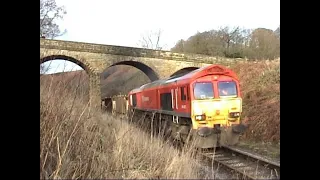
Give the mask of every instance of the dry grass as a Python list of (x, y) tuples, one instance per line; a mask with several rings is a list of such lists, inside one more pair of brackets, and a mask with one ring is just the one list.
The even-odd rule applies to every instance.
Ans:
[(86, 88), (79, 85), (72, 88), (63, 81), (41, 76), (40, 91), (40, 179), (63, 178), (82, 179), (107, 178), (199, 178), (198, 167), (198, 163), (190, 157), (190, 152), (186, 151), (181, 153), (170, 145), (155, 137), (151, 138), (149, 134), (129, 125), (127, 121), (112, 117), (108, 114), (103, 114), (97, 109), (91, 109), (88, 105), (86, 97), (78, 95), (85, 95), (87, 92)]
[(241, 87), (243, 99), (243, 118), (251, 125), (243, 138), (243, 139), (259, 141), (272, 142), (280, 143), (280, 61), (262, 61), (254, 63), (252, 62), (238, 64), (232, 68), (235, 70), (239, 77), (241, 83)]

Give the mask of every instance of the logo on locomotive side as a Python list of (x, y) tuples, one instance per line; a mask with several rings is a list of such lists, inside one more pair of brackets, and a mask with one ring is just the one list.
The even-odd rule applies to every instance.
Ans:
[(144, 102), (149, 101), (149, 97), (142, 96), (142, 101)]

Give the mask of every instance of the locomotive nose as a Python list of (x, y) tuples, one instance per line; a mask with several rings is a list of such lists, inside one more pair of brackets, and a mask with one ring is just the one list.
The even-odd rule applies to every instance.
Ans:
[(198, 135), (204, 137), (211, 135), (212, 131), (212, 129), (207, 127), (202, 127), (198, 129)]

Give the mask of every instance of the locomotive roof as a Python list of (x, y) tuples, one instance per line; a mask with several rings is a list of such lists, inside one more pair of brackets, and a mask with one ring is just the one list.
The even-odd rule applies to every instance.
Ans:
[[(176, 76), (165, 79), (162, 79), (151, 82), (143, 85), (130, 91), (131, 92), (133, 93), (136, 92), (146, 89), (158, 86), (166, 85), (179, 80), (183, 80), (193, 78), (197, 78), (202, 76), (205, 74), (203, 73), (208, 74), (209, 71), (207, 70), (211, 70), (213, 69), (215, 70), (211, 71), (211, 74), (222, 74), (230, 76), (236, 79), (237, 79), (237, 77), (234, 72), (227, 68), (223, 66), (219, 65), (211, 65), (203, 67), (202, 67), (192, 71), (182, 76)], [(218, 68), (219, 69), (214, 69), (214, 68)]]

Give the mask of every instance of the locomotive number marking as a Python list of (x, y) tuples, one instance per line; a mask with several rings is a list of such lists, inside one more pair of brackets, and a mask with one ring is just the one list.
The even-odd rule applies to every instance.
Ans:
[(186, 105), (182, 105), (181, 107), (182, 109), (186, 109)]
[(142, 96), (142, 101), (144, 102), (149, 101), (149, 97)]

